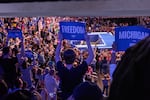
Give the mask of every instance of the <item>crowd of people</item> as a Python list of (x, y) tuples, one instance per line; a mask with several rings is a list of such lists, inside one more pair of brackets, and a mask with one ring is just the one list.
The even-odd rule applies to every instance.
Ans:
[[(112, 46), (113, 49), (104, 49), (92, 48), (89, 40), (88, 36), (85, 36), (86, 41), (88, 49), (83, 51), (75, 47), (72, 48), (71, 44), (67, 40), (63, 40), (63, 37), (59, 33), (59, 21), (75, 21), (86, 22), (87, 32), (110, 32), (114, 35), (115, 33), (113, 28), (124, 25), (130, 25), (127, 23), (117, 24), (111, 20), (105, 21), (100, 17), (16, 17), (14, 18), (0, 18), (0, 100), (10, 100), (13, 98), (17, 100), (68, 100), (86, 100), (91, 100), (89, 96), (96, 97), (92, 100), (101, 100), (103, 99), (103, 95), (109, 96), (109, 86), (110, 86), (109, 82), (113, 81), (115, 77), (112, 76), (113, 72), (110, 71), (111, 67), (115, 67), (119, 64), (121, 67), (120, 63), (122, 55), (126, 52), (115, 52), (115, 48), (116, 47)], [(8, 37), (7, 29), (12, 29), (17, 28), (22, 30), (22, 38), (12, 38)], [(103, 87), (102, 91), (98, 86), (96, 81), (92, 82), (92, 78), (90, 76), (95, 72), (103, 77), (102, 79)], [(84, 93), (78, 91), (84, 91), (87, 97), (84, 98)], [(97, 91), (92, 93), (88, 93), (89, 89), (92, 91)], [(120, 100), (118, 99), (109, 99), (112, 100)], [(112, 82), (114, 87), (115, 82)], [(80, 97), (81, 94), (83, 97)], [(110, 89), (114, 89), (113, 87)], [(88, 88), (87, 90), (84, 88)]]

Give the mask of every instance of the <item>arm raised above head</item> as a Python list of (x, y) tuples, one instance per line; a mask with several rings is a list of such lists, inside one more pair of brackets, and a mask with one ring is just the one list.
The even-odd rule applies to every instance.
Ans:
[(21, 38), (21, 56), (25, 56), (25, 52), (24, 41), (25, 41), (24, 36)]
[(55, 53), (55, 59), (56, 63), (61, 60), (60, 54), (61, 52), (61, 46), (63, 38), (61, 33), (59, 33), (58, 40), (58, 42)]
[(85, 39), (88, 49), (88, 56), (86, 60), (85, 60), (89, 66), (89, 63), (90, 65), (93, 60), (94, 56), (93, 50), (91, 46), (89, 37), (86, 33), (85, 35)]

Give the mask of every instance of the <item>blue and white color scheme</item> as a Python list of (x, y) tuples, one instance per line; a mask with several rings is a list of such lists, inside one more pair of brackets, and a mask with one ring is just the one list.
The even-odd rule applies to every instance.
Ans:
[(25, 56), (31, 59), (32, 61), (34, 58), (34, 53), (30, 50), (26, 50), (25, 52)]
[(115, 41), (117, 49), (117, 51), (124, 51), (131, 46), (137, 43), (137, 42), (150, 35), (150, 30), (141, 26), (126, 26), (124, 27), (119, 27), (115, 29)]
[(60, 32), (63, 36), (64, 39), (73, 40), (84, 40), (85, 38), (84, 39), (84, 34), (86, 34), (86, 24), (81, 22), (61, 22), (59, 23), (60, 25)]
[(8, 29), (7, 32), (8, 30), (8, 38), (16, 38), (17, 37), (22, 38), (22, 31), (20, 29), (16, 28), (12, 29)]
[[(100, 49), (101, 48), (110, 48), (111, 49), (112, 48), (112, 44), (115, 40), (115, 37), (109, 32), (91, 32), (93, 33), (88, 33), (89, 37), (90, 36), (91, 45), (94, 49), (95, 47), (95, 46)], [(82, 43), (78, 41), (77, 44), (74, 45), (78, 48), (84, 49), (88, 47), (87, 46), (86, 44), (80, 44)]]

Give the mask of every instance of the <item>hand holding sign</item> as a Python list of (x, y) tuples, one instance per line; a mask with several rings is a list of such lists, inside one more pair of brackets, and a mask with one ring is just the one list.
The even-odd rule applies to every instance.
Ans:
[(84, 35), (85, 40), (86, 40), (90, 41), (90, 37), (86, 32)]
[(58, 35), (58, 41), (61, 42), (63, 40), (63, 36), (60, 32)]
[(115, 42), (113, 42), (112, 47), (112, 48), (115, 52), (117, 47)]

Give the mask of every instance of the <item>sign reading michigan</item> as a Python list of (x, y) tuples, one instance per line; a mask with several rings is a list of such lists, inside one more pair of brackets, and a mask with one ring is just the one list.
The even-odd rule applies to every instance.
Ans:
[(150, 30), (141, 26), (127, 26), (123, 27), (119, 27), (115, 29), (115, 40), (117, 48), (117, 51), (124, 51), (131, 46), (134, 45), (139, 41), (143, 39), (148, 36), (149, 36), (150, 32)]
[(64, 39), (73, 40), (84, 40), (84, 34), (86, 34), (86, 27), (85, 23), (81, 22), (61, 22), (59, 23), (60, 27), (60, 32), (63, 36)]

